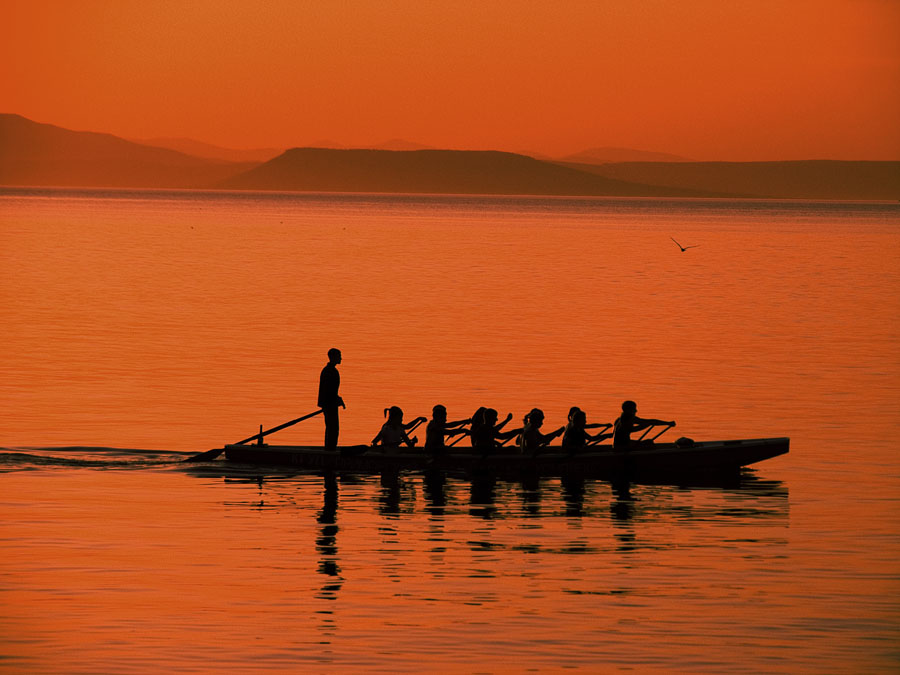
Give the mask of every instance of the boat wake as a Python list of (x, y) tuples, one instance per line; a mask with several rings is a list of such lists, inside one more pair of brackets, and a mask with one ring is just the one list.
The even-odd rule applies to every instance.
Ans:
[(186, 453), (157, 450), (109, 448), (105, 447), (73, 447), (33, 448), (12, 448), (0, 447), (0, 472), (44, 470), (58, 468), (62, 469), (83, 468), (102, 470), (111, 469), (141, 469), (161, 467), (182, 461)]

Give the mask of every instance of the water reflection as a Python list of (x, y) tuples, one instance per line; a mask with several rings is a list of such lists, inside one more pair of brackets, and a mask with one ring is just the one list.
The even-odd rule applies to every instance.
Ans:
[(636, 510), (635, 499), (631, 492), (631, 484), (627, 482), (615, 482), (611, 484), (611, 489), (613, 497), (610, 503), (610, 512), (614, 521), (626, 521), (630, 520), (635, 516)]
[(444, 515), (447, 504), (446, 486), (447, 484), (445, 472), (441, 471), (432, 470), (424, 472), (423, 477), (423, 488), (427, 506), (426, 509), (432, 516), (437, 517)]
[(530, 476), (523, 479), (520, 484), (521, 489), (520, 493), (521, 497), (523, 515), (531, 517), (536, 517), (541, 515), (541, 482), (538, 477)]
[(562, 495), (566, 506), (565, 515), (570, 518), (579, 518), (584, 515), (585, 485), (585, 479), (580, 476), (565, 476), (561, 479)]
[[(315, 547), (318, 554), (317, 572), (325, 576), (325, 579), (315, 596), (318, 599), (332, 602), (336, 600), (344, 582), (341, 573), (338, 557), (337, 537), (339, 530), (337, 523), (338, 499), (338, 483), (336, 475), (332, 472), (327, 472), (323, 477), (323, 502), (315, 520), (320, 526)], [(325, 607), (316, 611), (321, 621), (319, 628), (322, 634), (322, 644), (329, 644), (337, 631), (335, 612), (332, 607)]]
[(495, 499), (496, 477), (491, 474), (476, 474), (471, 477), (470, 506), (469, 513), (473, 516), (484, 519), (489, 519), (494, 518), (497, 512), (495, 504)]
[(337, 477), (332, 471), (324, 475), (323, 505), (317, 516), (317, 522), (321, 525), (316, 544), (316, 550), (320, 555), (318, 569), (320, 573), (334, 578), (335, 582), (323, 587), (319, 598), (334, 600), (341, 586), (340, 571), (338, 560), (337, 535), (339, 530), (336, 519), (338, 504), (338, 486)]
[(414, 483), (408, 477), (396, 470), (385, 470), (380, 475), (380, 484), (381, 488), (378, 498), (379, 506), (378, 510), (381, 515), (390, 516), (397, 516), (403, 514), (410, 514), (414, 512), (416, 503)]
[[(786, 518), (788, 514), (788, 489), (782, 482), (761, 480), (751, 472), (723, 479), (687, 484), (651, 484), (622, 481), (608, 482), (576, 476), (548, 479), (531, 476), (512, 482), (487, 472), (462, 477), (435, 470), (421, 473), (386, 471), (376, 476), (346, 473), (328, 474), (274, 472), (270, 474), (243, 473), (229, 469), (223, 477), (228, 483), (253, 484), (256, 488), (254, 498), (242, 502), (257, 509), (279, 508), (291, 504), (299, 508), (305, 501), (301, 490), (312, 481), (323, 484), (323, 504), (317, 515), (323, 543), (330, 542), (321, 552), (333, 549), (337, 533), (338, 483), (358, 487), (355, 501), (370, 493), (378, 515), (388, 518), (413, 517), (421, 511), (433, 519), (444, 518), (464, 512), (478, 519), (541, 518), (563, 516), (571, 521), (606, 514), (612, 523), (656, 521), (760, 520)], [(323, 562), (323, 569), (336, 569), (334, 559)], [(463, 498), (457, 486), (466, 489), (469, 498)], [(416, 499), (419, 488), (424, 496), (421, 503)]]

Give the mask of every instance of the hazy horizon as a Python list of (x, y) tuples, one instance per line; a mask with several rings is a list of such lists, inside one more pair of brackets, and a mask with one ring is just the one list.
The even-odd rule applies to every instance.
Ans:
[(370, 147), (394, 138), (435, 148), (507, 151), (539, 156), (562, 157), (596, 147), (621, 147), (682, 156), (704, 161), (889, 160), (900, 159), (900, 54), (896, 39), (900, 4), (883, 2), (850, 3), (837, 0), (732, 4), (709, 0), (679, 2), (526, 4), (505, 0), (489, 3), (356, 2), (351, 6), (274, 0), (263, 5), (203, 0), (175, 8), (167, 3), (36, 2), (12, 4), (0, 29), (0, 56), (17, 66), (0, 73), (6, 107), (30, 119), (73, 129), (106, 132), (124, 138), (186, 138), (234, 149), (313, 146)]
[[(342, 150), (365, 150), (374, 149), (398, 151), (424, 149), (466, 151), (492, 151), (526, 155), (540, 159), (565, 160), (577, 155), (582, 155), (597, 151), (623, 151), (640, 155), (664, 155), (679, 156), (654, 147), (615, 145), (596, 145), (581, 147), (557, 154), (549, 154), (521, 148), (495, 147), (447, 147), (430, 145), (411, 138), (392, 137), (354, 145), (343, 144), (327, 139), (319, 139), (291, 144), (249, 145), (227, 140), (215, 141), (198, 136), (151, 136), (140, 138), (122, 136), (103, 128), (71, 128), (53, 120), (34, 119), (17, 111), (0, 111), (0, 114), (16, 115), (33, 122), (62, 128), (70, 131), (111, 135), (133, 143), (155, 147), (172, 147), (166, 143), (182, 142), (242, 153), (275, 150), (279, 154), (291, 149), (304, 148), (316, 148)], [(731, 162), (742, 163), (765, 162), (821, 161), (900, 161), (900, 149), (895, 156), (879, 158), (855, 157), (802, 156), (790, 157), (769, 157), (753, 159), (715, 158), (692, 156), (668, 160), (616, 159), (607, 161), (670, 161), (693, 162)], [(417, 146), (404, 148), (394, 146), (400, 145)], [(188, 150), (178, 150), (187, 154), (193, 154)]]
[(705, 197), (894, 200), (900, 192), (900, 162), (876, 161), (698, 162), (668, 155), (615, 148), (589, 150), (567, 158), (553, 159), (499, 151), (465, 151), (425, 148), (395, 140), (380, 148), (294, 148), (283, 151), (231, 150), (183, 139), (146, 144), (105, 133), (81, 132), (36, 122), (16, 114), (0, 114), (0, 186), (136, 187), (198, 189), (281, 190), (308, 192), (330, 192), (673, 197)]

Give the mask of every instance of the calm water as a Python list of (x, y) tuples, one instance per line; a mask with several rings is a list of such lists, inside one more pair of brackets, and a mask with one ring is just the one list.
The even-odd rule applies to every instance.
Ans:
[[(897, 204), (733, 201), (476, 198), (9, 190), (0, 192), (0, 318), (5, 329), (0, 364), (0, 672), (408, 671), (895, 672), (900, 666), (900, 468), (900, 209)], [(184, 467), (178, 460), (314, 410), (318, 372), (331, 345), (342, 348), (342, 443), (368, 442), (381, 424), (383, 407), (398, 403), (411, 418), (442, 402), (458, 418), (485, 404), (516, 415), (540, 405), (553, 429), (576, 403), (595, 421), (612, 421), (623, 398), (637, 399), (641, 413), (679, 422), (674, 434), (702, 438), (791, 436), (791, 454), (762, 464), (731, 486), (634, 485), (626, 492), (602, 483), (469, 481), (460, 477), (299, 475), (214, 464)], [(284, 443), (321, 443), (319, 418), (278, 434)], [(669, 237), (699, 247), (682, 254)]]

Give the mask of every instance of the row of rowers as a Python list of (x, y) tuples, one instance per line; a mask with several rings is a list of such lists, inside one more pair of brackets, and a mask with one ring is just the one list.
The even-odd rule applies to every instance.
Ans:
[[(522, 428), (504, 430), (513, 417), (510, 413), (503, 421), (499, 421), (498, 411), (490, 408), (479, 408), (471, 418), (451, 422), (447, 420), (447, 409), (441, 405), (434, 406), (432, 419), (428, 421), (425, 417), (419, 417), (405, 424), (403, 420), (403, 411), (397, 406), (385, 409), (386, 421), (372, 442), (372, 446), (381, 446), (387, 449), (397, 449), (402, 443), (414, 448), (418, 440), (408, 434), (427, 420), (425, 448), (430, 451), (439, 451), (447, 446), (446, 441), (449, 437), (468, 435), (474, 448), (488, 452), (518, 438), (518, 449), (525, 454), (536, 454), (558, 437), (562, 435), (562, 447), (569, 452), (575, 452), (606, 439), (612, 438), (614, 449), (625, 450), (650, 441), (633, 440), (630, 434), (656, 426), (674, 427), (676, 422), (637, 417), (637, 405), (632, 401), (624, 401), (620, 415), (614, 423), (587, 423), (586, 413), (577, 407), (570, 408), (567, 424), (549, 433), (543, 433), (544, 412), (536, 407), (525, 415)], [(603, 430), (595, 434), (586, 431), (593, 428)]]

